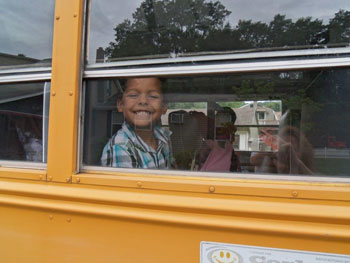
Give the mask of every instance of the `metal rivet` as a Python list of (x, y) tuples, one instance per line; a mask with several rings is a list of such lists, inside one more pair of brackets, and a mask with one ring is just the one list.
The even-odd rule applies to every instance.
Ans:
[(71, 222), (71, 218), (67, 218), (67, 222), (70, 223)]
[(56, 16), (56, 20), (59, 20), (60, 18), (60, 16)]
[(298, 196), (298, 192), (297, 191), (293, 191), (292, 194), (293, 197), (297, 197)]
[(52, 92), (52, 96), (55, 96), (56, 94), (56, 92)]
[(76, 178), (76, 182), (79, 183), (80, 183), (80, 178)]
[(141, 188), (142, 186), (142, 182), (137, 182), (137, 186)]
[(216, 192), (215, 191), (215, 187), (214, 186), (210, 186), (209, 188), (209, 192), (212, 193)]
[(69, 93), (69, 96), (72, 96), (73, 94), (73, 92), (71, 90)]

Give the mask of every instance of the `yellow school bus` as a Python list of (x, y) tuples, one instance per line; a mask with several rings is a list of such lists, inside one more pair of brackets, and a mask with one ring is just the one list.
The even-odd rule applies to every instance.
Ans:
[[(148, 0), (123, 1), (119, 0), (55, 0), (16, 1), (0, 0), (1, 19), (0, 46), (0, 262), (124, 262), (277, 263), (350, 262), (350, 2), (346, 0), (323, 1), (317, 0), (272, 1)], [(171, 134), (166, 146), (170, 149), (165, 159), (171, 163), (165, 168), (156, 158), (153, 166), (143, 161), (137, 162), (134, 153), (129, 156), (132, 162), (119, 162), (116, 143), (110, 146), (115, 155), (106, 163), (100, 161), (104, 149), (119, 136), (126, 122), (131, 126), (117, 106), (129, 79), (143, 77), (160, 79), (165, 113), (150, 126), (153, 132), (156, 127)], [(141, 133), (136, 125), (131, 129), (139, 141)], [(144, 154), (158, 153), (158, 149), (150, 147)]]

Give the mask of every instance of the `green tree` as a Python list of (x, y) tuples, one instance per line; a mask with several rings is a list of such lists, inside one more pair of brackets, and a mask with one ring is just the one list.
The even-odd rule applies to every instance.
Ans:
[(323, 37), (325, 30), (325, 26), (323, 26), (322, 22), (323, 21), (318, 19), (314, 20), (313, 21), (311, 17), (306, 17), (308, 18), (302, 18), (298, 19), (295, 23), (293, 23), (287, 33), (289, 34), (290, 40), (291, 41), (293, 41), (289, 44), (295, 46), (301, 45), (320, 44), (324, 43), (324, 39)]
[(205, 102), (177, 102), (175, 103), (169, 103), (168, 106), (169, 109), (205, 109), (207, 106)]
[(230, 12), (220, 1), (204, 0), (144, 0), (132, 15), (132, 19), (126, 19), (121, 23), (115, 26), (115, 38), (105, 50), (105, 55), (110, 59), (137, 56), (175, 56), (187, 53), (235, 51), (239, 50), (269, 48), (275, 49), (288, 47), (333, 44), (350, 43), (350, 11), (341, 10), (335, 14), (334, 18), (330, 19), (329, 24), (324, 21), (310, 17), (300, 18), (294, 22), (283, 14), (276, 14), (271, 22), (265, 23), (260, 21), (254, 22), (250, 20), (239, 20), (237, 26), (233, 27), (227, 22)]
[(130, 56), (149, 55), (192, 52), (196, 51), (203, 40), (207, 38), (210, 32), (225, 29), (225, 19), (231, 13), (218, 1), (215, 2), (203, 0), (176, 0), (172, 1), (168, 0), (161, 1), (151, 0), (145, 0), (133, 14), (133, 22), (127, 19), (115, 27), (115, 42), (111, 42), (106, 51), (107, 56), (111, 58), (116, 57)]
[(219, 105), (222, 107), (239, 108), (245, 105), (246, 103), (243, 101), (237, 101), (233, 102), (218, 102), (218, 106)]
[(328, 24), (329, 38), (329, 42), (332, 43), (345, 43), (349, 44), (350, 40), (350, 11), (341, 10), (335, 14), (334, 18), (331, 19), (329, 25)]
[(277, 101), (272, 101), (268, 102), (263, 102), (262, 105), (275, 111), (276, 112), (281, 112), (282, 108), (281, 110), (281, 102)]
[(269, 27), (269, 31), (268, 42), (271, 47), (278, 47), (289, 46), (290, 38), (287, 38), (289, 32), (291, 27), (292, 27), (293, 23), (291, 19), (286, 19), (286, 17), (287, 16), (278, 14), (274, 17), (273, 21), (270, 22)]
[(256, 22), (254, 23), (250, 20), (239, 20), (238, 24), (235, 30), (238, 33), (239, 37), (240, 45), (244, 47), (245, 48), (256, 48), (263, 47), (267, 46), (268, 42), (267, 43), (268, 40), (269, 28), (267, 24), (260, 22)]

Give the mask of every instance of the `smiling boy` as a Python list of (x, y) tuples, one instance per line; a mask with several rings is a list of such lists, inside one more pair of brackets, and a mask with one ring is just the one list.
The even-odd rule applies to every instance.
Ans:
[(161, 115), (166, 113), (167, 109), (167, 104), (163, 101), (162, 86), (162, 82), (157, 78), (131, 78), (126, 81), (126, 87), (121, 99), (117, 99), (117, 107), (118, 111), (123, 113), (125, 120), (121, 128), (109, 141), (104, 147), (101, 159), (101, 164), (105, 166), (129, 168), (140, 168), (167, 169), (171, 167), (172, 157), (170, 138), (170, 132), (158, 126), (157, 123), (160, 121)]

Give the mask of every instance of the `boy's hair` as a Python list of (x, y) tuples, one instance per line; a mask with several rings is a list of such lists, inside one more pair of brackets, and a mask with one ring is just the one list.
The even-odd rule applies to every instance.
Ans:
[[(116, 80), (118, 91), (117, 96), (117, 100), (121, 100), (125, 91), (127, 87), (127, 84), (128, 80), (140, 78), (141, 77), (130, 77), (132, 78), (128, 78), (120, 79)], [(163, 92), (164, 87), (166, 86), (167, 80), (166, 78), (152, 77), (148, 77), (150, 78), (154, 78), (159, 80), (161, 84), (161, 89)], [(163, 104), (165, 104), (167, 103), (166, 96), (165, 97), (163, 93)]]

